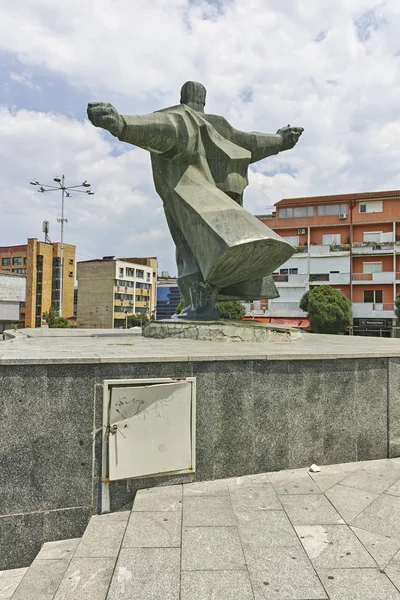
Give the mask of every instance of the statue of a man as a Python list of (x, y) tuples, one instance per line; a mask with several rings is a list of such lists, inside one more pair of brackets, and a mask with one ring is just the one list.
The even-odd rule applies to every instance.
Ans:
[(249, 164), (294, 147), (303, 131), (301, 127), (282, 127), (276, 134), (248, 133), (234, 129), (224, 117), (204, 113), (206, 90), (202, 84), (189, 81), (182, 86), (180, 104), (143, 116), (121, 116), (111, 104), (94, 102), (88, 105), (88, 116), (93, 125), (104, 128), (120, 140), (150, 151), (155, 187), (164, 204), (167, 222), (175, 244), (178, 270), (178, 284), (182, 295), (184, 308), (179, 317), (191, 319), (213, 319), (219, 316), (215, 305), (217, 300), (271, 298), (279, 296), (270, 274), (294, 253), (293, 247), (243, 208), (243, 192), (248, 183), (247, 174)]

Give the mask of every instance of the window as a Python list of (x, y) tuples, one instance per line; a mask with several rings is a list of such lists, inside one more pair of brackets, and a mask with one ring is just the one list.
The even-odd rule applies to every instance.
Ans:
[(134, 268), (128, 268), (127, 266), (126, 271), (126, 276), (133, 277), (134, 277)]
[(147, 282), (150, 282), (151, 280), (151, 274), (149, 273), (146, 274), (147, 278)]
[(364, 303), (374, 303), (379, 304), (383, 303), (383, 294), (382, 290), (364, 290)]
[(138, 289), (145, 289), (149, 290), (151, 286), (148, 283), (136, 282), (136, 286), (134, 286)]
[(12, 262), (13, 265), (22, 265), (22, 257), (13, 257)]
[(27, 265), (27, 257), (24, 257), (23, 262), (24, 265)]
[(325, 245), (331, 245), (333, 244), (340, 245), (341, 241), (341, 236), (340, 232), (335, 234), (323, 234), (322, 237), (322, 244)]
[(282, 236), (284, 240), (293, 246), (298, 246), (299, 244), (299, 236)]
[(298, 268), (283, 268), (285, 269), (280, 269), (280, 274), (286, 275), (287, 274), (298, 274)]
[(329, 204), (325, 205), (318, 205), (317, 208), (317, 215), (320, 216), (329, 216), (338, 215), (341, 213), (347, 213), (348, 211), (348, 205), (346, 204)]
[(364, 242), (381, 242), (381, 236), (382, 232), (378, 231), (373, 231), (375, 232), (363, 232), (363, 238)]
[(26, 274), (27, 273), (27, 269), (25, 268), (13, 268), (12, 271), (14, 273), (22, 274)]
[(363, 265), (363, 273), (371, 273), (382, 272), (382, 262), (364, 262)]
[(139, 278), (143, 279), (144, 277), (144, 270), (141, 270), (137, 269), (136, 272), (136, 277)]
[(120, 277), (124, 277), (124, 268), (121, 268), (120, 266), (119, 271), (119, 275)]
[(310, 217), (314, 216), (314, 206), (302, 206), (304, 207), (284, 208), (278, 210), (278, 214), (279, 218), (295, 218)]
[(9, 266), (10, 264), (10, 258), (2, 258), (2, 266)]
[(372, 202), (367, 202), (359, 203), (359, 212), (362, 213), (372, 213), (383, 212), (383, 205), (382, 201), (374, 201)]
[(116, 293), (115, 292), (115, 296), (114, 294), (116, 300), (129, 300), (133, 301), (133, 296), (132, 294)]
[(122, 280), (118, 279), (116, 280), (116, 284), (117, 286), (126, 287), (132, 287), (134, 286), (134, 282), (132, 281)]

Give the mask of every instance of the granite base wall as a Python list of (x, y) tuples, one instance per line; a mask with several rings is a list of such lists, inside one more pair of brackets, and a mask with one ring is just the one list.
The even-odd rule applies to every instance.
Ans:
[(196, 474), (114, 482), (110, 487), (112, 511), (131, 504), (136, 489), (176, 482), (211, 479), (308, 466), (314, 462), (320, 465), (400, 456), (400, 358), (265, 361), (243, 360), (239, 361), (87, 364), (0, 366), (0, 398), (1, 412), (0, 459), (1, 477), (0, 500), (0, 570), (28, 566), (44, 541), (81, 536), (92, 513), (100, 512), (101, 441), (103, 384), (104, 379), (195, 376), (197, 386)]

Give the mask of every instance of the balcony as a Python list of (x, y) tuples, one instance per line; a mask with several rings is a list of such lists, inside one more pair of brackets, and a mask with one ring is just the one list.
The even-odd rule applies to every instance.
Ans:
[(294, 317), (307, 318), (307, 313), (303, 312), (300, 308), (298, 302), (282, 302), (270, 299), (268, 309), (265, 310), (265, 316), (276, 317)]
[(395, 307), (394, 303), (353, 303), (353, 318), (394, 318), (394, 311)]
[(274, 280), (277, 285), (277, 288), (286, 287), (305, 287), (307, 282), (307, 274), (276, 274), (272, 276)]
[(321, 284), (322, 285), (350, 285), (350, 273), (327, 273), (325, 274), (310, 274), (309, 278), (309, 282), (315, 285)]
[[(394, 283), (395, 273), (391, 271), (389, 272), (385, 272), (363, 273), (353, 273), (352, 278), (354, 284), (390, 284)], [(396, 273), (396, 280), (398, 276), (400, 279), (400, 273)]]
[(400, 253), (400, 242), (365, 242), (363, 243), (354, 243), (352, 248), (353, 255), (380, 255), (387, 254)]

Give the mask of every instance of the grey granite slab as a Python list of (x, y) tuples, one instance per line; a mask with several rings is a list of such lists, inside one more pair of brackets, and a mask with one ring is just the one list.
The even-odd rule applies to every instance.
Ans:
[(355, 488), (344, 486), (346, 485), (338, 484), (332, 487), (325, 492), (326, 496), (345, 521), (352, 521), (358, 515), (375, 500), (379, 497), (379, 494)]
[(400, 593), (391, 582), (384, 572), (378, 569), (354, 568), (356, 569), (318, 569), (318, 575), (329, 596), (330, 600), (400, 600)]
[(81, 539), (82, 538), (72, 538), (74, 539), (61, 540), (52, 542), (48, 542), (43, 545), (40, 551), (37, 556), (37, 559), (41, 560), (58, 559), (67, 559), (71, 560), (78, 545)]
[(126, 530), (122, 545), (123, 548), (132, 547), (180, 547), (181, 541), (181, 525), (182, 515), (181, 511), (165, 512), (132, 512)]
[(75, 600), (79, 599), (86, 600), (105, 600), (113, 572), (115, 562), (115, 558), (73, 558), (53, 600)]
[(127, 524), (130, 513), (126, 511), (124, 512), (92, 516), (79, 544), (75, 552), (74, 558), (116, 558), (119, 552), (120, 548)]
[(188, 527), (223, 526), (236, 526), (236, 519), (232, 507), (231, 501), (229, 496), (205, 496), (203, 497), (185, 497), (183, 505), (183, 525)]
[(400, 549), (400, 527), (396, 530), (393, 531), (393, 535), (385, 535), (368, 531), (354, 527), (351, 527), (352, 531), (358, 538), (374, 559), (380, 568), (384, 569)]
[(244, 556), (237, 529), (233, 527), (184, 527), (182, 537), (182, 570), (190, 571), (195, 570), (239, 570), (245, 568)]
[(361, 460), (360, 462), (346, 463), (335, 465), (327, 465), (321, 466), (321, 471), (316, 473), (309, 472), (311, 477), (322, 491), (324, 492), (340, 482), (348, 476), (348, 475), (362, 467), (364, 463)]
[(304, 525), (295, 527), (297, 533), (306, 552), (313, 564), (315, 568), (333, 568), (372, 568), (377, 566), (374, 560), (355, 535), (347, 525)]
[(274, 473), (269, 473), (269, 479), (278, 495), (289, 494), (320, 494), (322, 493), (320, 489), (305, 469), (297, 469), (299, 470), (281, 471)]
[(173, 486), (164, 486), (148, 489), (139, 490), (136, 495), (132, 511), (142, 511), (147, 512), (154, 511), (156, 512), (165, 511), (169, 512), (182, 509), (182, 485), (177, 485)]
[(322, 600), (328, 598), (310, 562), (302, 548), (297, 547), (273, 548), (262, 548), (248, 547), (244, 549), (246, 560), (253, 588), (255, 600)]
[(254, 600), (252, 588), (248, 572), (244, 570), (232, 571), (183, 571), (181, 583), (181, 600)]
[(227, 484), (224, 480), (218, 480), (212, 481), (197, 482), (183, 485), (183, 497), (190, 496), (196, 497), (199, 496), (228, 496), (229, 492)]
[(397, 464), (390, 460), (384, 460), (380, 461), (372, 461), (364, 464), (362, 468), (356, 471), (341, 481), (341, 484), (349, 487), (353, 487), (367, 491), (380, 494), (389, 488), (400, 479), (400, 469)]
[(180, 576), (180, 550), (176, 548), (123, 548), (119, 556), (110, 588), (106, 600), (126, 600), (130, 599), (141, 600), (179, 600)]
[(0, 600), (11, 600), (12, 595), (26, 573), (28, 569), (27, 567), (25, 568), (12, 569), (4, 571), (0, 571)]
[(250, 485), (230, 487), (230, 492), (233, 508), (235, 512), (242, 512), (248, 510), (277, 510), (283, 508), (271, 484), (266, 483), (261, 485)]
[(13, 600), (33, 600), (53, 600), (55, 594), (67, 570), (69, 564), (69, 560), (60, 559), (62, 560), (35, 560), (30, 567), (17, 588), (12, 597)]
[(297, 536), (286, 514), (281, 510), (268, 510), (266, 511), (248, 511), (237, 514), (239, 532), (241, 541), (244, 547), (248, 545), (265, 547), (274, 546), (300, 546)]
[(317, 494), (301, 495), (286, 495), (279, 496), (283, 506), (290, 520), (293, 525), (308, 525), (339, 524), (344, 522), (341, 516), (327, 499), (324, 495)]
[(350, 522), (350, 524), (361, 529), (385, 535), (392, 535), (394, 531), (399, 531), (400, 515), (400, 498), (398, 497), (382, 494), (360, 514)]

